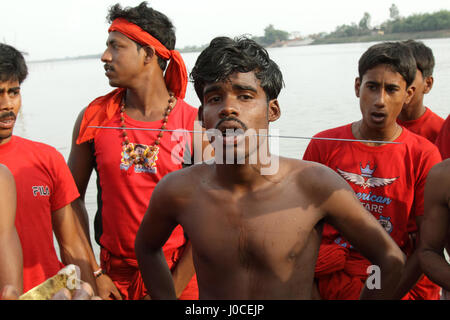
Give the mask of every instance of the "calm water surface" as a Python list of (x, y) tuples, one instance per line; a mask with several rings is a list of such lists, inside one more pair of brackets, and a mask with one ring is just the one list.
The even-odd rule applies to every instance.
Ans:
[[(302, 136), (311, 136), (320, 131), (361, 119), (359, 105), (353, 89), (359, 56), (373, 43), (357, 43), (268, 49), (270, 56), (280, 67), (284, 77), (285, 86), (279, 97), (282, 114), (281, 118), (270, 126), (281, 135)], [(112, 90), (104, 74), (103, 65), (100, 60), (81, 60), (49, 63), (29, 63), (29, 76), (22, 86), (23, 106), (15, 128), (15, 134), (27, 138), (49, 144), (57, 148), (67, 159), (70, 150), (73, 125), (80, 111), (95, 98), (105, 94)], [(450, 39), (432, 39), (423, 41), (434, 51), (436, 62), (434, 76), (435, 82), (432, 91), (425, 97), (425, 104), (444, 119), (450, 112)], [(301, 158), (309, 140), (280, 139), (279, 146), (272, 146), (281, 156)], [(97, 208), (96, 200), (95, 173), (89, 185), (86, 197), (87, 207), (92, 221)], [(200, 105), (190, 82), (185, 100), (193, 106)], [(189, 72), (195, 63), (198, 53), (182, 54)], [(97, 253), (99, 247), (92, 240)], [(92, 222), (91, 224), (91, 236), (93, 239)]]

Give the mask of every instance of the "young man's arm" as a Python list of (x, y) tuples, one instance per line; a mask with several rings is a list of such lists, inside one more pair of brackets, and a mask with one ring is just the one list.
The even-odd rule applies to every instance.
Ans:
[(14, 179), (12, 175), (6, 167), (0, 165), (0, 290), (6, 285), (11, 285), (18, 291), (19, 295), (23, 289), (23, 261), (21, 244), (15, 226), (16, 204), (16, 189)]
[(191, 242), (188, 240), (185, 246), (181, 256), (172, 270), (172, 276), (175, 288), (176, 297), (179, 298), (190, 281), (195, 274), (195, 270), (193, 265), (192, 248)]
[[(423, 275), (422, 271), (419, 264), (418, 250), (416, 248), (411, 255), (407, 258), (403, 273), (402, 274), (395, 294), (394, 295), (394, 299), (398, 300), (403, 298), (416, 284), (420, 280)], [(422, 222), (423, 217), (419, 216), (421, 217), (416, 217), (416, 223), (418, 230), (420, 230)], [(420, 231), (417, 236), (420, 241)]]
[[(170, 174), (160, 181), (153, 192), (149, 207), (142, 221), (137, 234), (135, 242), (135, 251), (142, 277), (151, 299), (156, 299), (168, 300), (177, 298), (176, 291), (171, 272), (167, 264), (162, 248), (174, 229), (177, 225), (176, 216), (177, 207), (175, 198), (170, 195), (175, 193), (167, 178)], [(182, 265), (187, 270), (182, 273), (188, 272), (194, 268), (192, 262), (184, 261), (189, 263)]]
[(320, 181), (326, 181), (321, 194), (328, 196), (322, 200), (322, 208), (327, 212), (326, 221), (332, 225), (364, 256), (375, 265), (380, 268), (380, 281), (381, 285), (380, 289), (368, 289), (366, 285), (360, 294), (360, 299), (392, 299), (404, 266), (405, 258), (400, 249), (375, 218), (367, 211), (364, 208), (356, 197), (353, 191), (345, 181), (329, 168), (322, 166), (322, 170), (315, 177)]
[(73, 206), (84, 232), (90, 244), (90, 237), (88, 213), (85, 204), (85, 196), (91, 174), (94, 167), (94, 156), (93, 156), (90, 143), (86, 142), (79, 145), (76, 143), (84, 113), (86, 109), (83, 109), (79, 115), (74, 126), (72, 137), (72, 143), (71, 150), (68, 161), (68, 165), (77, 186), (80, 197), (73, 202)]
[(90, 248), (86, 245), (87, 241), (82, 237), (85, 237), (84, 233), (78, 227), (74, 211), (73, 210), (71, 204), (65, 206), (52, 212), (52, 224), (54, 232), (60, 248), (60, 254), (62, 261), (65, 265), (72, 264), (79, 266), (81, 273), (81, 279), (89, 283), (95, 290), (97, 289), (91, 266), (89, 252)]
[[(441, 157), (437, 149), (433, 146), (432, 150), (424, 156), (419, 166), (415, 168), (418, 177), (414, 187), (414, 206), (415, 218), (418, 232), (417, 235), (418, 240), (420, 241), (421, 236), (420, 232), (423, 219), (424, 207), (424, 199), (426, 180), (428, 174), (432, 167), (441, 161)], [(415, 247), (413, 252), (408, 258), (406, 262), (405, 268), (395, 295), (394, 296), (395, 299), (401, 299), (413, 288), (423, 275), (423, 272), (420, 266), (417, 247)]]
[(445, 260), (444, 253), (444, 249), (447, 244), (448, 234), (450, 227), (450, 158), (430, 169), (425, 189), (425, 213), (420, 232), (421, 233), (418, 252), (420, 264), (424, 272), (431, 280), (445, 289), (450, 292), (450, 264)]
[[(85, 204), (85, 195), (94, 166), (94, 157), (92, 153), (92, 149), (90, 143), (86, 142), (79, 145), (76, 142), (85, 110), (84, 108), (79, 115), (74, 126), (72, 138), (72, 143), (71, 150), (68, 161), (68, 166), (71, 172), (78, 190), (81, 196), (72, 202), (72, 207), (76, 215), (77, 222), (86, 236), (82, 239), (87, 241), (87, 245), (91, 248), (90, 257), (90, 263), (93, 271), (98, 271), (100, 268), (92, 251), (92, 244), (90, 240), (90, 230), (88, 213)], [(110, 278), (105, 274), (104, 274), (96, 278), (98, 293), (102, 299), (109, 299), (111, 295), (120, 300), (122, 299), (120, 294)]]

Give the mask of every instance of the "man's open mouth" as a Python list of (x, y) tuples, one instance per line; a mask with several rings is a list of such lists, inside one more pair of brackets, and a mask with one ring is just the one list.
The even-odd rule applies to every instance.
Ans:
[(16, 119), (17, 118), (13, 115), (6, 115), (8, 116), (4, 116), (0, 117), (0, 128), (5, 129), (12, 129), (14, 126)]
[(386, 118), (386, 114), (382, 112), (373, 112), (370, 114), (373, 121), (376, 122), (383, 122)]

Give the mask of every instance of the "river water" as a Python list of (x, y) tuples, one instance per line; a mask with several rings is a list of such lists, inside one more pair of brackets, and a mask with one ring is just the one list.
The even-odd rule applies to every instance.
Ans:
[[(357, 74), (357, 66), (359, 57), (372, 43), (345, 44), (274, 48), (268, 50), (271, 57), (279, 65), (284, 77), (285, 86), (279, 97), (282, 115), (279, 120), (271, 124), (271, 128), (277, 129), (277, 134), (309, 137), (320, 131), (361, 119), (358, 100), (354, 92), (354, 81)], [(67, 160), (70, 150), (73, 125), (80, 111), (95, 98), (105, 94), (112, 90), (104, 74), (103, 65), (100, 60), (77, 60), (45, 63), (29, 63), (29, 76), (22, 86), (23, 106), (15, 128), (15, 134), (27, 138), (49, 144), (57, 148)], [(431, 39), (422, 41), (433, 50), (436, 62), (434, 77), (435, 81), (433, 89), (425, 98), (425, 104), (444, 119), (450, 112), (450, 39)], [(309, 140), (280, 139), (277, 153), (283, 156), (301, 158)], [(97, 208), (96, 199), (95, 176), (94, 172), (86, 194), (87, 208), (92, 221)], [(200, 105), (190, 82), (185, 100), (193, 106)], [(183, 55), (189, 73), (195, 63), (198, 53), (188, 53)], [(93, 239), (94, 250), (98, 253), (98, 247)], [(91, 224), (91, 238), (93, 238), (92, 222)]]

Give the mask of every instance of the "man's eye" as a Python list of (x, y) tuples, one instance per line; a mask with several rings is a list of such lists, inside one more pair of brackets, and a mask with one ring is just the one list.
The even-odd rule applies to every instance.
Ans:
[(220, 97), (218, 96), (214, 96), (207, 99), (208, 104), (209, 103), (216, 103), (220, 101)]
[(394, 87), (390, 88), (388, 87), (386, 90), (390, 93), (394, 93), (398, 91), (397, 88)]

